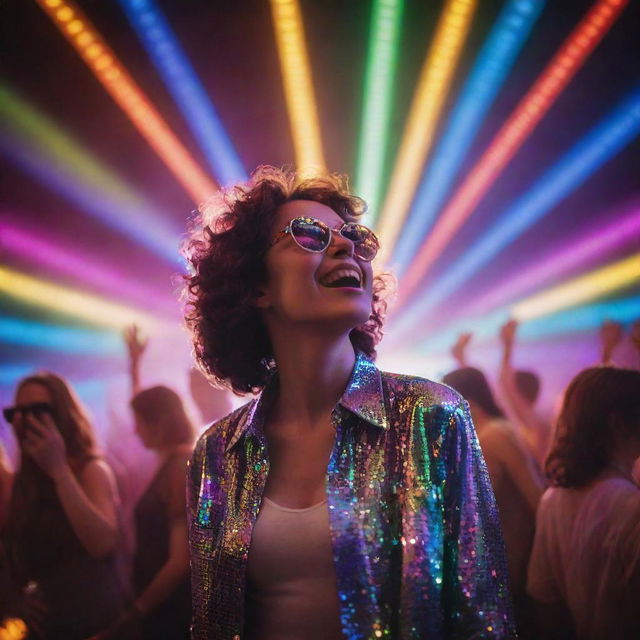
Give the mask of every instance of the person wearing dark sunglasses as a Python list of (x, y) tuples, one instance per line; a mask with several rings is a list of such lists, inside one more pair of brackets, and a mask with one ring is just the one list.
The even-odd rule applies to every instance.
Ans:
[(12, 427), (20, 449), (20, 466), (15, 476), (2, 541), (11, 577), (7, 593), (0, 594), (0, 618), (12, 614), (26, 621), (32, 638), (47, 640), (82, 640), (121, 615), (126, 603), (123, 582), (117, 567), (116, 552), (119, 535), (117, 490), (111, 469), (98, 454), (91, 424), (68, 384), (59, 376), (46, 372), (30, 376), (18, 384), (14, 405), (3, 410), (4, 417)]
[(419, 378), (381, 372), (374, 363), (385, 315), (388, 278), (375, 274), (372, 265), (380, 245), (373, 231), (361, 223), (366, 204), (349, 193), (344, 178), (334, 175), (303, 179), (293, 172), (261, 166), (247, 184), (237, 186), (208, 202), (184, 250), (192, 268), (186, 278), (187, 324), (191, 330), (195, 354), (202, 371), (239, 394), (256, 393), (256, 398), (210, 427), (199, 439), (190, 462), (187, 491), (193, 598), (192, 640), (241, 640), (376, 638), (410, 639), (511, 638), (515, 636), (507, 583), (505, 555), (494, 497), (465, 400), (449, 387)]

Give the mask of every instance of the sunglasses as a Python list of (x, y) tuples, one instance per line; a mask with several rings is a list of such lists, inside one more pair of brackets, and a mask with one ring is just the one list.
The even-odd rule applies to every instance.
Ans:
[(330, 246), (333, 233), (337, 233), (353, 243), (355, 256), (363, 261), (370, 262), (375, 258), (379, 248), (379, 241), (373, 231), (366, 226), (346, 221), (339, 229), (333, 229), (318, 219), (306, 217), (299, 217), (291, 220), (287, 226), (276, 236), (271, 246), (280, 241), (286, 234), (290, 234), (298, 246), (307, 251), (314, 253), (322, 253)]
[(31, 414), (37, 417), (41, 417), (44, 414), (53, 415), (53, 407), (48, 403), (35, 403), (19, 406), (7, 407), (3, 409), (3, 415), (6, 421), (11, 424), (15, 421), (16, 414), (20, 413), (24, 416)]

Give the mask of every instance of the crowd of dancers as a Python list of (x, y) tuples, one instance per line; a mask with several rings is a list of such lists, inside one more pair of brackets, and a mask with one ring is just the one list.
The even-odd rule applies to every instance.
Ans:
[[(459, 366), (439, 383), (412, 376), (379, 371), (374, 362), (386, 310), (387, 281), (371, 267), (380, 246), (375, 233), (360, 222), (366, 203), (349, 192), (347, 178), (335, 174), (306, 178), (284, 169), (260, 166), (249, 181), (219, 194), (204, 211), (187, 244), (186, 317), (196, 360), (203, 371), (238, 394), (257, 393), (254, 399), (231, 413), (227, 393), (212, 387), (195, 369), (190, 373), (191, 393), (209, 427), (195, 443), (195, 429), (178, 394), (163, 385), (144, 389), (139, 370), (147, 345), (134, 326), (125, 333), (131, 380), (130, 406), (137, 439), (156, 459), (148, 478), (121, 424), (114, 443), (101, 452), (90, 420), (69, 384), (53, 372), (37, 372), (16, 383), (14, 404), (3, 411), (19, 447), (16, 468), (0, 463), (0, 640), (181, 640), (323, 640), (385, 638), (396, 640), (491, 638), (537, 640), (622, 640), (640, 638), (640, 468), (640, 370), (614, 367), (614, 352), (625, 336), (620, 325), (608, 322), (601, 328), (601, 360), (576, 375), (566, 388), (557, 417), (549, 422), (537, 412), (540, 377), (514, 367), (517, 324), (511, 321), (501, 328), (502, 357), (495, 390), (482, 370), (468, 365), (471, 334), (462, 335), (451, 351)], [(640, 356), (640, 323), (634, 324), (630, 338)]]

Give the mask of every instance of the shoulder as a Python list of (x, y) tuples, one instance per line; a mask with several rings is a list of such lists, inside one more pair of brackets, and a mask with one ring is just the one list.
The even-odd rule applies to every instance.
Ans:
[(96, 490), (101, 490), (110, 492), (117, 496), (117, 485), (114, 473), (107, 461), (99, 457), (91, 459), (83, 465), (77, 475), (77, 479), (84, 489), (89, 491)]
[(203, 455), (209, 450), (221, 448), (225, 447), (233, 436), (238, 426), (247, 416), (255, 406), (258, 399), (254, 398), (224, 417), (210, 424), (199, 437), (196, 442), (191, 458), (191, 464), (199, 457)]
[(382, 383), (390, 397), (401, 397), (405, 402), (426, 407), (439, 406), (446, 408), (466, 407), (466, 403), (462, 396), (454, 389), (444, 384), (436, 382), (426, 378), (402, 374), (386, 372), (381, 372)]

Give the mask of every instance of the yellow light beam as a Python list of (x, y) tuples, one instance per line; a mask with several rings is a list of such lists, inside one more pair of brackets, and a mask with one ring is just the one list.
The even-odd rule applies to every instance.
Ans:
[(128, 306), (107, 300), (101, 297), (50, 282), (4, 267), (0, 267), (0, 292), (20, 301), (82, 320), (98, 326), (120, 329), (134, 323), (148, 328), (157, 327), (161, 324), (156, 317)]
[(304, 175), (319, 174), (325, 172), (325, 163), (321, 139), (319, 123), (309, 60), (306, 48), (302, 16), (298, 0), (270, 0), (277, 47), (283, 79), (284, 89), (298, 171)]
[(511, 307), (511, 316), (520, 321), (523, 321), (550, 314), (569, 307), (594, 299), (640, 282), (640, 252), (632, 256), (575, 278), (569, 281), (528, 297), (522, 300)]
[[(392, 249), (412, 202), (424, 165), (433, 142), (438, 121), (477, 5), (477, 0), (447, 0), (422, 70), (400, 146), (377, 228), (385, 255)], [(378, 262), (385, 262), (383, 255)]]
[(35, 0), (51, 19), (84, 60), (100, 82), (198, 205), (209, 197), (218, 189), (215, 184), (206, 174), (173, 132), (157, 110), (136, 83), (99, 33), (72, 0)]

